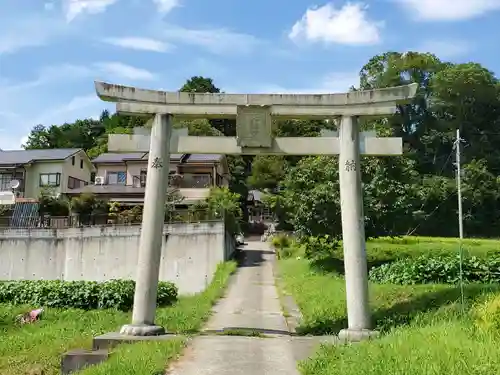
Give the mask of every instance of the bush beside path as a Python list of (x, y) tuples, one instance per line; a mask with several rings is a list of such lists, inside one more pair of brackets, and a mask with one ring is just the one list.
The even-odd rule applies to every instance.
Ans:
[[(69, 350), (79, 348), (90, 348), (93, 337), (107, 332), (119, 330), (120, 326), (130, 321), (130, 312), (120, 311), (120, 309), (102, 309), (46, 308), (39, 322), (23, 326), (16, 324), (14, 319), (17, 315), (40, 305), (15, 305), (3, 303), (0, 306), (0, 326), (2, 338), (0, 342), (0, 374), (17, 375), (24, 375), (30, 372), (44, 371), (44, 375), (60, 374), (60, 355)], [(212, 306), (223, 293), (229, 277), (236, 268), (236, 262), (228, 262), (220, 265), (211, 284), (204, 292), (188, 297), (180, 296), (177, 301), (170, 306), (157, 308), (156, 321), (170, 332), (175, 333), (192, 334), (197, 332), (210, 315)], [(169, 361), (180, 354), (184, 346), (184, 340), (180, 338), (168, 342), (142, 343), (130, 345), (121, 345), (114, 349), (109, 360), (102, 364), (79, 372), (86, 375), (107, 374), (105, 375), (120, 374), (149, 375), (164, 371)], [(116, 292), (126, 300), (130, 299), (122, 293)], [(169, 285), (165, 285), (166, 290), (172, 291)]]

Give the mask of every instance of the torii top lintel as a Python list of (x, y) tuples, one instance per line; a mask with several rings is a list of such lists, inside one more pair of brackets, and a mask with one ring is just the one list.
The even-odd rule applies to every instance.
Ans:
[(418, 86), (415, 84), (381, 89), (358, 91), (336, 94), (241, 94), (207, 93), (170, 92), (142, 89), (132, 87), (95, 81), (96, 94), (104, 101), (117, 102), (117, 112), (132, 114), (144, 114), (167, 113), (182, 117), (219, 118), (237, 118), (238, 107), (267, 107), (270, 115), (274, 117), (287, 118), (328, 118), (345, 115), (350, 116), (364, 116), (393, 114), (396, 109), (396, 104), (408, 101), (415, 96)]

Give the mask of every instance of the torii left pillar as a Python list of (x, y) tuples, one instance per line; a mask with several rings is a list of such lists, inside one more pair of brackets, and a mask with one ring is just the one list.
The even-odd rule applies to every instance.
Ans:
[(164, 218), (167, 195), (170, 158), (170, 142), (172, 131), (171, 114), (155, 114), (150, 140), (150, 149), (146, 182), (144, 205), (138, 254), (138, 260), (132, 320), (131, 324), (124, 325), (119, 333), (132, 336), (148, 336), (165, 334), (165, 329), (161, 326), (155, 324), (155, 317), (160, 264), (161, 260), (162, 242), (164, 227)]

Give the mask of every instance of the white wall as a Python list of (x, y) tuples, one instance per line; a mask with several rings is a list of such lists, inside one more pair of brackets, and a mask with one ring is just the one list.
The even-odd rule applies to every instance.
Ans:
[[(59, 229), (8, 229), (0, 230), (0, 280), (43, 279), (82, 280), (99, 281), (114, 279), (135, 279), (140, 231), (140, 226), (104, 226), (100, 227)], [(218, 264), (230, 258), (234, 250), (234, 243), (225, 233), (223, 223), (182, 224), (165, 225), (164, 234), (169, 233), (167, 244), (164, 235), (160, 273), (160, 280), (173, 282), (178, 286), (180, 294), (189, 294), (202, 291), (211, 281)]]
[[(91, 182), (90, 181), (91, 172), (95, 170), (86, 153), (82, 150), (74, 155), (75, 159), (75, 165), (72, 164), (72, 157), (67, 158), (64, 162), (63, 172), (61, 184), (61, 191), (64, 193), (71, 191), (68, 187), (68, 178), (71, 177), (87, 182)], [(83, 168), (81, 168), (81, 162), (83, 159)]]

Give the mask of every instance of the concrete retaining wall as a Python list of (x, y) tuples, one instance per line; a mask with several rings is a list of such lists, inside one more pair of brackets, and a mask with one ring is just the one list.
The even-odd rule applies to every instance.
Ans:
[[(103, 226), (99, 227), (61, 229), (0, 229), (0, 280), (49, 279), (101, 281), (112, 279), (135, 279), (141, 226)], [(164, 234), (169, 234), (168, 241), (163, 236), (163, 242), (160, 272), (160, 280), (173, 282), (178, 286), (180, 294), (189, 294), (202, 291), (211, 281), (218, 264), (230, 258), (234, 251), (234, 239), (226, 234), (223, 223), (174, 224), (165, 226)]]

